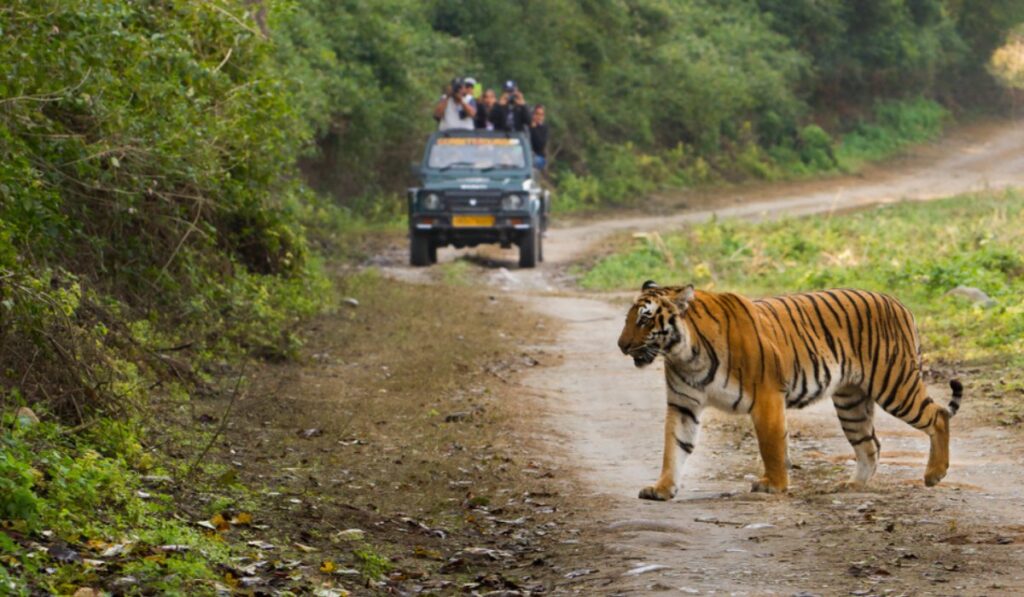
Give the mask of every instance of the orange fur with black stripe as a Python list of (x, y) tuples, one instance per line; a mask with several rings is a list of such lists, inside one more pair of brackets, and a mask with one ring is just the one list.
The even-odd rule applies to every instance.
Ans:
[(875, 404), (930, 436), (931, 445), (924, 481), (930, 487), (945, 477), (949, 461), (949, 421), (959, 407), (963, 388), (956, 379), (950, 382), (954, 397), (946, 408), (929, 399), (921, 374), (920, 342), (912, 314), (896, 299), (885, 294), (849, 289), (837, 289), (752, 300), (735, 294), (697, 291), (691, 286), (662, 288), (649, 280), (630, 309), (618, 344), (623, 353), (632, 357), (637, 367), (647, 366), (660, 355), (664, 358), (668, 401), (662, 473), (656, 483), (640, 491), (640, 498), (667, 500), (679, 490), (683, 463), (696, 446), (701, 411), (709, 405), (728, 412), (748, 413), (752, 418), (765, 471), (752, 490), (783, 493), (789, 487), (785, 408), (802, 408), (821, 398), (832, 398), (844, 432), (856, 452), (857, 466), (849, 484), (860, 487), (867, 483), (877, 468), (880, 445), (874, 430), (873, 420)]

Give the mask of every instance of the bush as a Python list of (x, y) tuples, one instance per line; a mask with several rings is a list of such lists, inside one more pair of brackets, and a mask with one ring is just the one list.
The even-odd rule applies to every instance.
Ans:
[[(5, 35), (19, 42), (0, 47), (0, 60), (11, 66), (0, 85), (0, 222), (0, 290), (3, 313), (0, 356), (3, 388), (19, 388), (30, 403), (46, 400), (55, 415), (79, 423), (94, 412), (125, 415), (144, 393), (144, 379), (168, 373), (168, 364), (154, 349), (188, 343), (197, 356), (215, 346), (230, 353), (234, 345), (259, 354), (288, 354), (296, 343), (289, 329), (299, 317), (320, 308), (328, 295), (321, 271), (310, 253), (300, 216), (305, 195), (295, 164), (313, 130), (292, 104), (294, 91), (259, 23), (238, 19), (243, 3), (222, 6), (168, 1), (128, 4), (90, 0), (73, 6), (54, 0), (17, 0), (0, 9)], [(138, 321), (149, 322), (153, 337), (135, 335)]]
[[(172, 499), (149, 488), (143, 495), (140, 470), (125, 460), (125, 454), (141, 454), (133, 426), (122, 422), (101, 421), (87, 438), (74, 439), (57, 426), (45, 422), (23, 427), (6, 417), (0, 441), (0, 512), (14, 537), (46, 531), (42, 536), (73, 544), (83, 544), (94, 550), (103, 545), (129, 544), (123, 552), (105, 560), (125, 573), (134, 574), (143, 587), (161, 592), (191, 593), (190, 584), (218, 578), (213, 567), (227, 562), (228, 549), (220, 537), (206, 537), (185, 520), (169, 516)], [(68, 594), (75, 589), (84, 573), (81, 563), (41, 558), (34, 543), (23, 545), (0, 532), (0, 548), (6, 563), (0, 570), (0, 579), (9, 593), (29, 594), (29, 587), (48, 594)], [(152, 547), (171, 544), (185, 547), (180, 551), (142, 558)], [(13, 563), (18, 576), (7, 576), (5, 566)], [(94, 450), (99, 445), (107, 454)]]
[(881, 101), (876, 103), (874, 110), (875, 121), (859, 123), (852, 132), (844, 136), (836, 153), (839, 164), (846, 169), (855, 169), (864, 162), (884, 158), (900, 151), (909, 145), (935, 139), (939, 136), (950, 118), (950, 111), (933, 101), (921, 98), (911, 100), (899, 101)]
[(813, 170), (826, 171), (833, 169), (838, 165), (833, 150), (833, 139), (820, 127), (814, 124), (803, 127), (800, 131), (800, 160)]

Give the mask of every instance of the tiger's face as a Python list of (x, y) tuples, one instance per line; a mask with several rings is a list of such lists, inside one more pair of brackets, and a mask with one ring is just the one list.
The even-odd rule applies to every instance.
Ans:
[(693, 298), (694, 290), (692, 286), (662, 288), (652, 281), (648, 281), (643, 284), (640, 295), (627, 313), (625, 324), (618, 341), (618, 346), (624, 354), (633, 358), (636, 367), (641, 368), (651, 364), (657, 356), (667, 354), (688, 339), (683, 337), (682, 328), (682, 316)]

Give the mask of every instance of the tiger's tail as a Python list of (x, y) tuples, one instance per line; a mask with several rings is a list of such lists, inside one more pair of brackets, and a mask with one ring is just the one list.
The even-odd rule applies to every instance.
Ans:
[(951, 418), (958, 412), (963, 395), (963, 385), (959, 380), (955, 379), (949, 382), (952, 393), (952, 397), (947, 406), (947, 409)]

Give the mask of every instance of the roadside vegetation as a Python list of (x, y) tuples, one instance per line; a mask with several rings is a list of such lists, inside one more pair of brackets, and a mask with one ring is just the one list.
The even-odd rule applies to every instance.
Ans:
[[(1011, 103), (985, 66), (1012, 26), (1024, 21), (1024, 5), (1014, 0), (979, 3), (948, 0), (882, 2), (759, 0), (669, 2), (644, 0), (595, 4), (565, 1), (533, 3), (392, 0), (369, 3), (308, 2), (296, 8), (284, 50), (301, 56), (328, 56), (303, 67), (304, 97), (319, 119), (318, 152), (302, 162), (315, 187), (356, 208), (400, 215), (408, 162), (418, 157), (423, 135), (433, 127), (427, 108), (452, 76), (472, 75), (489, 87), (514, 78), (530, 103), (545, 103), (551, 129), (549, 181), (557, 188), (555, 209), (574, 210), (635, 205), (654, 190), (754, 179), (774, 180), (855, 169), (864, 161), (886, 157), (908, 145), (936, 137), (950, 114), (1005, 107)], [(340, 70), (352, 83), (341, 86), (334, 77)]]
[(196, 430), (197, 421), (171, 429), (157, 413), (162, 402), (191, 413), (196, 400), (245, 389), (239, 367), (244, 358), (289, 359), (300, 348), (299, 322), (334, 305), (332, 287), (310, 242), (307, 223), (333, 208), (313, 195), (297, 176), (296, 161), (312, 131), (291, 109), (271, 44), (263, 39), (255, 21), (245, 22), (216, 3), (162, 2), (143, 3), (16, 1), (0, 6), (1, 60), (7, 66), (0, 87), (0, 402), (3, 413), (0, 458), (0, 580), (3, 594), (70, 594), (88, 586), (124, 592), (211, 592), (230, 551), (206, 518), (193, 518), (182, 509), (182, 492), (221, 473), (199, 457), (214, 439)]
[[(264, 516), (262, 480), (243, 473), (225, 444), (232, 421), (261, 382), (261, 367), (308, 357), (309, 321), (340, 309), (339, 287), (378, 308), (397, 296), (414, 305), (416, 292), (358, 279), (339, 282), (332, 274), (374, 232), (394, 229), (409, 168), (432, 124), (428, 107), (452, 75), (472, 74), (491, 83), (514, 77), (534, 102), (549, 103), (554, 133), (552, 180), (572, 207), (624, 204), (655, 188), (751, 177), (774, 179), (849, 168), (939, 133), (951, 106), (999, 101), (984, 65), (1010, 25), (1024, 19), (1018, 2), (973, 3), (946, 1), (863, 3), (709, 2), (538, 3), (415, 1), (154, 0), (147, 2), (13, 0), (0, 5), (0, 64), (0, 364), (0, 593), (71, 593), (86, 586), (124, 592), (189, 594), (261, 586), (267, 575), (294, 580), (301, 591), (378, 582), (390, 572), (400, 534), (350, 545), (308, 568), (327, 548), (293, 536), (286, 519)], [(457, 535), (456, 510), (445, 502), (409, 506)], [(267, 573), (265, 551), (278, 551), (283, 541), (302, 564)], [(442, 395), (434, 408), (445, 414), (457, 371), (439, 374), (439, 386), (408, 380)], [(394, 340), (417, 346), (433, 332), (417, 324), (394, 329)], [(368, 355), (374, 329), (341, 334)], [(413, 351), (387, 357), (426, 370)], [(468, 481), (495, 470), (490, 463), (468, 468)], [(410, 425), (435, 425), (429, 412), (416, 411)], [(432, 446), (428, 463), (457, 448)], [(487, 358), (509, 358), (498, 346)], [(352, 581), (334, 570), (356, 570)], [(461, 445), (480, 445), (483, 433)]]
[[(622, 251), (602, 259), (581, 275), (580, 285), (595, 290), (635, 290), (648, 278), (667, 284), (693, 283), (701, 288), (759, 296), (833, 287), (855, 287), (891, 293), (904, 302), (917, 316), (927, 359), (961, 366), (992, 365), (1000, 371), (999, 386), (1006, 391), (1024, 390), (1024, 376), (1020, 375), (1024, 351), (1024, 258), (1019, 250), (1024, 240), (1024, 194), (1016, 191), (965, 196), (924, 203), (900, 203), (840, 217), (818, 216), (759, 223), (714, 220), (663, 236), (646, 236), (626, 243)], [(961, 285), (985, 292), (990, 300), (966, 298), (949, 292)]]
[(644, 197), (661, 190), (699, 187), (745, 180), (779, 181), (856, 172), (865, 164), (897, 155), (912, 145), (938, 139), (953, 119), (951, 112), (935, 101), (920, 97), (906, 100), (880, 100), (841, 137), (835, 138), (818, 124), (808, 124), (800, 129), (795, 140), (766, 148), (759, 144), (748, 121), (743, 129), (744, 138), (736, 151), (704, 155), (684, 145), (660, 153), (643, 154), (633, 145), (613, 148), (599, 158), (606, 169), (615, 173), (608, 179), (565, 173), (559, 180), (559, 192), (554, 203), (554, 210), (565, 212), (599, 209), (603, 207), (638, 205)]

